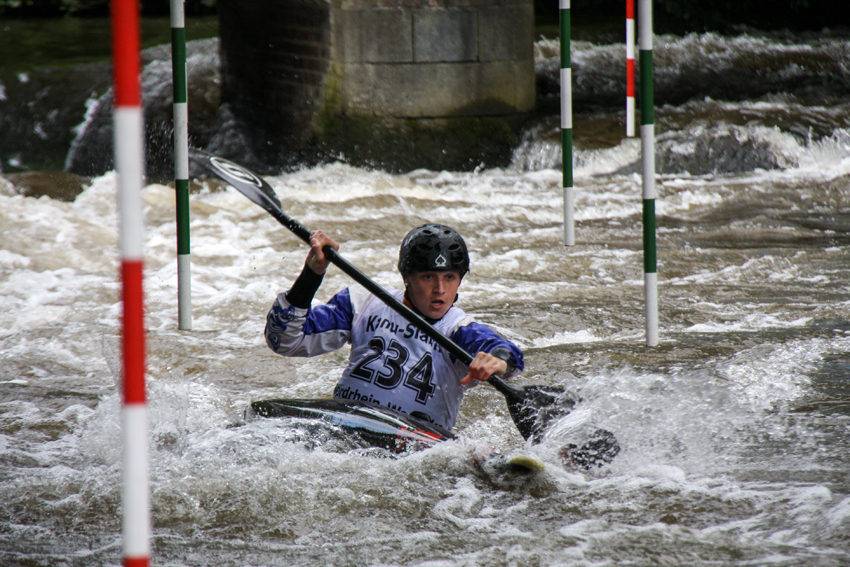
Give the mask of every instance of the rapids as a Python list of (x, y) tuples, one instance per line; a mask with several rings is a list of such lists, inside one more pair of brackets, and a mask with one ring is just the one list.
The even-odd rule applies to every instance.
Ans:
[[(460, 289), (460, 305), (524, 349), (527, 368), (518, 383), (562, 384), (584, 400), (539, 446), (524, 446), (497, 391), (481, 384), (464, 399), (455, 440), (393, 460), (310, 448), (269, 419), (235, 427), (252, 399), (329, 396), (345, 362), (346, 351), (307, 360), (281, 359), (263, 341), (264, 316), (278, 292), (287, 290), (303, 263), (307, 248), (273, 219), (230, 187), (205, 179), (192, 184), (191, 223), (193, 331), (178, 331), (174, 190), (154, 182), (144, 188), (146, 235), (145, 278), (154, 565), (315, 565), (772, 565), (841, 566), (850, 563), (850, 84), (847, 38), (831, 34), (808, 37), (706, 34), (658, 39), (658, 258), (660, 346), (644, 347), (639, 141), (623, 138), (620, 96), (623, 45), (575, 42), (576, 246), (564, 247), (558, 118), (545, 114), (529, 127), (510, 168), (460, 172), (418, 170), (399, 175), (331, 163), (267, 176), (286, 212), (309, 228), (328, 230), (342, 245), (342, 255), (385, 287), (401, 285), (395, 266), (399, 241), (409, 228), (427, 220), (453, 225), (467, 238), (473, 267)], [(92, 175), (76, 199), (22, 197), (11, 172), (0, 181), (0, 565), (120, 565), (121, 559), (120, 317), (115, 173)], [(589, 423), (615, 432), (623, 450), (610, 466), (582, 473), (562, 468), (556, 450)], [(529, 480), (492, 478), (474, 466), (469, 455), (484, 445), (533, 455), (547, 463), (547, 473)], [(557, 41), (536, 42), (541, 107), (546, 109), (557, 74)], [(350, 281), (332, 266), (316, 299), (323, 302)], [(78, 108), (76, 137), (83, 137), (103, 91)], [(4, 167), (28, 161), (24, 151), (4, 155)], [(8, 102), (17, 96), (9, 83), (0, 91)], [(215, 66), (209, 53), (195, 62)]]

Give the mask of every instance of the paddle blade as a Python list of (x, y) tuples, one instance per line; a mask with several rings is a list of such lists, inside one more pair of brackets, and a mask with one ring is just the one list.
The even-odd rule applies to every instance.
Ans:
[(223, 180), (231, 185), (253, 202), (274, 215), (282, 210), (281, 203), (271, 186), (259, 176), (247, 169), (233, 162), (201, 150), (194, 149), (190, 151), (190, 159), (209, 173)]
[(569, 414), (575, 406), (576, 400), (569, 396), (564, 389), (554, 386), (535, 386), (515, 387), (508, 386), (509, 390), (498, 388), (504, 396), (511, 416), (521, 434), (524, 438), (533, 442), (539, 442), (548, 425), (554, 420)]

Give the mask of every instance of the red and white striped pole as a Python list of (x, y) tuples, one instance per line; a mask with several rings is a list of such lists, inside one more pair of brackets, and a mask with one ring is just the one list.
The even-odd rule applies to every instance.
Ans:
[(635, 137), (635, 0), (626, 0), (626, 68), (627, 72), (626, 121), (626, 133), (627, 137)]
[(118, 183), (119, 243), (121, 257), (123, 317), (123, 398), (122, 421), (124, 448), (123, 455), (122, 524), (124, 567), (148, 567), (150, 553), (150, 506), (148, 468), (148, 422), (145, 386), (145, 337), (143, 307), (143, 205), (141, 194), (144, 172), (143, 118), (140, 87), (139, 10), (136, 0), (111, 0), (111, 12), (114, 79), (114, 152)]

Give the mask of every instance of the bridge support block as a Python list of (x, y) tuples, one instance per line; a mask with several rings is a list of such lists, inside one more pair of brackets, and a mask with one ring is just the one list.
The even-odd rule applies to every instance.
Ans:
[(219, 0), (223, 97), (251, 141), (258, 158), (271, 169), (299, 163), (336, 159), (398, 172), (418, 168), (464, 170), (481, 166), (505, 166), (518, 142), (519, 130), (536, 103), (533, 51), (533, 3), (529, 0), (301, 0), (239, 2), (235, 0)]

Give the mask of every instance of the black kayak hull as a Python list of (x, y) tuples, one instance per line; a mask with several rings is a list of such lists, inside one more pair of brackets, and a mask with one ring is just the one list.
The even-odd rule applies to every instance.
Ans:
[(428, 448), (441, 441), (455, 438), (453, 434), (441, 427), (418, 420), (406, 414), (379, 405), (356, 400), (320, 399), (272, 399), (252, 402), (246, 413), (246, 421), (259, 418), (297, 418), (311, 420), (318, 420), (333, 426), (361, 440), (364, 446), (383, 448), (395, 453)]

